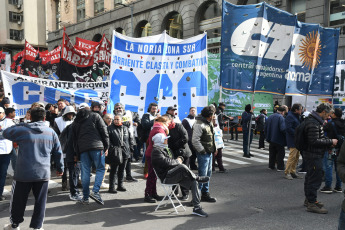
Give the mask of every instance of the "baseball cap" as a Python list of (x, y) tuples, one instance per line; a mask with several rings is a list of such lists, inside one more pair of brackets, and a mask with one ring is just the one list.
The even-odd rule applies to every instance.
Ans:
[(152, 141), (156, 144), (160, 143), (163, 144), (165, 140), (166, 139), (167, 139), (171, 136), (165, 136), (165, 135), (161, 133), (158, 133), (152, 137)]
[(86, 103), (82, 103), (79, 105), (79, 109), (89, 108), (89, 105)]
[(167, 110), (167, 111), (172, 110), (176, 110), (178, 109), (172, 106), (169, 106)]

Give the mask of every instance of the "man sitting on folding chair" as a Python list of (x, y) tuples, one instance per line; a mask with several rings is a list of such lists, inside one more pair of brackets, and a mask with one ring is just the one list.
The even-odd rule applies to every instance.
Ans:
[(164, 184), (179, 184), (186, 188), (191, 188), (192, 194), (193, 214), (203, 217), (207, 217), (209, 215), (203, 211), (200, 205), (200, 195), (198, 189), (198, 183), (204, 183), (209, 181), (209, 177), (205, 176), (200, 177), (195, 175), (186, 165), (182, 164), (184, 158), (180, 157), (174, 159), (171, 151), (168, 147), (168, 137), (160, 133), (159, 133), (152, 137), (153, 144), (153, 149), (151, 154), (152, 158), (152, 164), (155, 171), (157, 175)]

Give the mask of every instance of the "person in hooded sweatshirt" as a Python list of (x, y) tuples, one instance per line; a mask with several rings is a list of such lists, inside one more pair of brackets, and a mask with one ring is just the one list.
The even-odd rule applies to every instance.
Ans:
[(61, 176), (64, 170), (63, 161), (63, 156), (59, 140), (57, 134), (50, 128), (44, 124), (45, 112), (44, 108), (33, 108), (31, 111), (31, 123), (21, 123), (18, 125), (10, 127), (3, 131), (3, 137), (11, 141), (18, 143), (19, 147), (17, 165), (12, 184), (12, 195), (10, 207), (10, 216), (11, 224), (4, 226), (4, 230), (19, 229), (19, 224), (23, 222), (26, 205), (30, 191), (32, 190), (35, 200), (33, 213), (30, 224), (30, 228), (37, 229), (41, 229), (43, 224), (45, 213), (46, 203), (48, 191), (48, 186), (51, 172), (50, 167), (50, 162), (51, 155), (55, 157), (54, 159), (57, 169), (57, 175)]
[(191, 107), (189, 110), (189, 115), (185, 118), (182, 120), (182, 124), (186, 130), (188, 134), (188, 141), (189, 149), (191, 150), (192, 154), (190, 157), (189, 166), (191, 170), (198, 170), (198, 168), (196, 164), (196, 152), (193, 147), (192, 144), (192, 129), (195, 122), (195, 118), (197, 114), (197, 111), (195, 107)]
[[(75, 117), (76, 113), (73, 107), (74, 106), (66, 106), (63, 113), (61, 117), (58, 117), (55, 119), (53, 128), (55, 132), (56, 132), (59, 137), (61, 133), (62, 133), (64, 129), (72, 123)], [(62, 177), (62, 191), (66, 191), (68, 190), (67, 185), (67, 174), (66, 169)], [(65, 158), (66, 158), (66, 153), (64, 153), (64, 164), (65, 168), (67, 166)]]
[[(112, 125), (108, 126), (108, 130), (110, 143), (110, 149), (109, 147), (108, 158), (112, 154), (112, 150), (117, 147), (121, 149), (122, 158), (122, 162), (118, 162), (110, 160), (109, 164), (111, 167), (109, 177), (109, 193), (116, 193), (119, 191), (125, 192), (126, 190), (123, 185), (124, 177), (124, 172), (127, 162), (131, 155), (131, 151), (133, 150), (134, 144), (134, 140), (129, 128), (122, 123), (122, 115), (114, 115), (114, 121)], [(116, 175), (118, 180), (117, 179), (118, 184), (117, 191), (115, 189), (115, 179)]]

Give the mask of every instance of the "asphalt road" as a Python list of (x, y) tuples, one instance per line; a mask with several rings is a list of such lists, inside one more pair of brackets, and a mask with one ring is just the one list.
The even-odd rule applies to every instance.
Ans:
[[(267, 162), (252, 161), (252, 163), (232, 168), (232, 162), (226, 162), (231, 171), (225, 174), (217, 173), (213, 174), (211, 181), (211, 195), (217, 198), (217, 203), (201, 203), (204, 209), (210, 216), (206, 218), (192, 216), (192, 207), (186, 207), (187, 211), (175, 214), (170, 204), (154, 213), (156, 204), (143, 203), (144, 190), (146, 181), (142, 179), (136, 183), (125, 183), (128, 192), (113, 194), (108, 194), (105, 189), (101, 191), (105, 202), (104, 206), (99, 205), (91, 200), (89, 206), (83, 206), (69, 200), (67, 192), (62, 192), (59, 186), (52, 188), (48, 198), (44, 229), (80, 229), (84, 230), (105, 228), (112, 229), (197, 229), (270, 229), (274, 230), (307, 229), (313, 230), (320, 229), (337, 229), (337, 224), (342, 201), (344, 197), (342, 193), (325, 194), (319, 193), (318, 200), (324, 203), (330, 213), (324, 215), (306, 212), (303, 203), (304, 199), (303, 186), (304, 180), (287, 180), (283, 178), (283, 172), (278, 172), (267, 169)], [(9, 201), (0, 202), (0, 226), (9, 222)], [(25, 220), (20, 229), (28, 229), (29, 224), (32, 213), (34, 200), (30, 195), (25, 216)], [(143, 170), (138, 166), (133, 166), (134, 170), (138, 173)], [(267, 159), (262, 156), (256, 156), (257, 159)], [(163, 194), (157, 183), (159, 194)], [(60, 179), (52, 178), (56, 181)]]

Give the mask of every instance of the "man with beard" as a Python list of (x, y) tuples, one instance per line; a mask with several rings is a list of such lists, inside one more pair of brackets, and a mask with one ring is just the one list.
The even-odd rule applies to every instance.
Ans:
[(195, 118), (197, 114), (197, 111), (195, 107), (191, 107), (189, 110), (189, 114), (184, 120), (183, 118), (182, 124), (187, 131), (188, 135), (188, 141), (189, 149), (190, 149), (192, 153), (189, 164), (191, 170), (198, 170), (198, 168), (196, 165), (196, 152), (192, 145), (192, 133), (193, 133), (192, 129), (195, 122), (196, 121)]
[[(133, 112), (129, 111), (130, 110), (125, 110), (124, 105), (120, 103), (116, 103), (114, 107), (114, 112), (113, 110), (114, 115), (118, 115), (122, 117), (122, 121), (123, 125), (128, 127), (131, 134), (131, 137), (134, 137), (134, 128), (136, 128), (140, 122), (139, 116), (134, 116)], [(126, 181), (129, 182), (137, 182), (138, 180), (132, 177), (131, 172), (131, 167), (132, 157), (129, 157), (126, 164)], [(133, 154), (132, 152), (131, 155)]]

